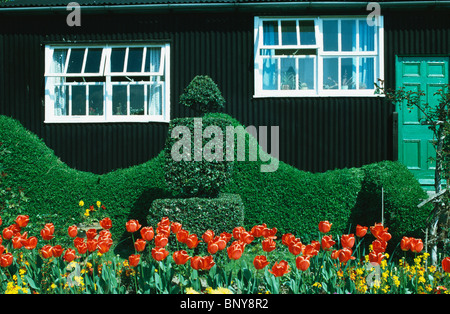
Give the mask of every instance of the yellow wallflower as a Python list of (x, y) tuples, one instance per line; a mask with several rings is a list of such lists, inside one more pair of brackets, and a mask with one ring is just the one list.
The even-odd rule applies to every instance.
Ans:
[(186, 294), (201, 294), (192, 288), (190, 287), (189, 287), (187, 288), (186, 289)]
[(84, 205), (84, 204), (83, 200), (80, 200), (79, 205), (81, 207), (85, 206)]
[(97, 201), (96, 204), (99, 209), (101, 205), (101, 202), (99, 201)]

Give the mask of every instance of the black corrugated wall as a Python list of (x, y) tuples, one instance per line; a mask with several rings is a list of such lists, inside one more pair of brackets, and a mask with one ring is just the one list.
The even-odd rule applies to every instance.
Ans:
[[(68, 27), (65, 21), (66, 15), (54, 14), (43, 16), (0, 16), (0, 114), (11, 116), (21, 121), (26, 127), (40, 136), (62, 161), (77, 169), (98, 173), (102, 173), (144, 162), (157, 155), (162, 148), (167, 134), (167, 123), (49, 124), (44, 124), (44, 43), (67, 41), (103, 41), (168, 40), (171, 44), (171, 118), (192, 115), (189, 109), (184, 108), (178, 104), (179, 95), (196, 74), (209, 74), (219, 86), (227, 101), (225, 111), (246, 125), (269, 126), (276, 125), (280, 127), (280, 159), (300, 169), (317, 172), (346, 167), (356, 167), (369, 163), (394, 158), (393, 153), (392, 107), (381, 98), (373, 97), (261, 98), (253, 99), (253, 15), (240, 13), (224, 14), (172, 14), (152, 16), (146, 15), (126, 16), (112, 13), (105, 16), (82, 15), (82, 27)], [(430, 53), (449, 53), (449, 21), (444, 15), (432, 17), (420, 15), (395, 17), (387, 15), (385, 19), (385, 69), (387, 84), (394, 84), (395, 54)]]

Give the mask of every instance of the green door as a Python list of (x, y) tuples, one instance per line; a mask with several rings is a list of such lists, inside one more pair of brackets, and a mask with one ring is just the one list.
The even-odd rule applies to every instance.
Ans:
[[(424, 116), (417, 108), (409, 109), (402, 105), (402, 108), (397, 108), (398, 115), (399, 153), (399, 160), (411, 170), (422, 185), (425, 190), (434, 190), (434, 176), (435, 162), (429, 158), (435, 156), (435, 151), (432, 143), (433, 137), (432, 133), (426, 125), (422, 125), (420, 120)], [(405, 90), (424, 91), (426, 95), (423, 100), (433, 105), (437, 105), (437, 99), (434, 93), (449, 83), (449, 76), (448, 71), (449, 61), (449, 57), (398, 57), (396, 67), (396, 78), (397, 88), (404, 86)]]

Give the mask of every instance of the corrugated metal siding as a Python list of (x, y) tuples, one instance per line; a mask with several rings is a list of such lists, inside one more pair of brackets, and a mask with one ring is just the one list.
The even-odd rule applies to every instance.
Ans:
[[(239, 120), (245, 125), (264, 126), (278, 125), (280, 129), (280, 159), (300, 169), (316, 172), (345, 167), (354, 167), (373, 162), (394, 158), (392, 146), (392, 107), (381, 98), (356, 97), (352, 98), (331, 97), (315, 98), (275, 98), (253, 99), (253, 16), (245, 14), (190, 15), (174, 14), (166, 16), (124, 16), (111, 14), (107, 16), (82, 16), (82, 28), (71, 28), (65, 25), (65, 15), (33, 16), (23, 20), (19, 17), (4, 18), (0, 19), (0, 113), (15, 117), (44, 140), (64, 162), (77, 169), (100, 173), (141, 163), (157, 155), (163, 147), (167, 131), (167, 124), (159, 123), (69, 124), (44, 124), (44, 108), (43, 104), (44, 88), (44, 43), (65, 40), (147, 40), (158, 39), (169, 40), (171, 44), (171, 118), (193, 115), (191, 111), (178, 104), (179, 95), (196, 74), (209, 74), (220, 87), (227, 101), (225, 111)], [(386, 81), (392, 86), (395, 79), (395, 54), (432, 53), (449, 53), (449, 20), (445, 15), (432, 17), (405, 15), (394, 17), (387, 14), (385, 18), (386, 70)]]

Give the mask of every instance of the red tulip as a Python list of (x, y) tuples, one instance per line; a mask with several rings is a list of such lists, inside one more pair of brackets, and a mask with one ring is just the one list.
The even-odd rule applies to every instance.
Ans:
[(170, 221), (168, 217), (163, 217), (157, 225), (159, 227), (165, 226), (166, 227), (170, 227), (171, 222)]
[(78, 243), (78, 246), (77, 244), (76, 248), (79, 254), (85, 254), (87, 252), (88, 248), (87, 243), (83, 241), (83, 242)]
[(197, 270), (201, 270), (202, 268), (202, 264), (203, 262), (202, 257), (198, 256), (195, 256), (190, 259), (190, 264), (193, 269)]
[(239, 242), (240, 241), (234, 241), (227, 249), (227, 253), (230, 259), (236, 260), (240, 258), (242, 256), (244, 249), (244, 244)]
[(112, 236), (111, 232), (108, 230), (105, 229), (101, 230), (98, 234), (99, 238), (104, 238), (106, 237), (111, 238)]
[(179, 251), (175, 251), (173, 254), (173, 259), (177, 265), (184, 265), (187, 261), (191, 259), (191, 258), (185, 250), (181, 250)]
[(112, 226), (112, 220), (110, 218), (106, 217), (102, 219), (99, 223), (102, 228), (107, 230), (111, 228)]
[(301, 243), (299, 239), (296, 239), (290, 243), (289, 248), (289, 252), (294, 255), (298, 255), (301, 253), (302, 253), (304, 247), (302, 243)]
[(144, 239), (140, 238), (135, 241), (134, 246), (137, 252), (141, 252), (144, 251), (146, 245), (146, 241)]
[(411, 246), (410, 240), (412, 239), (410, 238), (405, 236), (401, 239), (400, 246), (403, 251), (407, 251), (410, 250)]
[(7, 227), (3, 229), (2, 233), (2, 237), (6, 240), (8, 240), (12, 238), (14, 234), (13, 230), (11, 228)]
[(328, 233), (330, 231), (332, 224), (330, 222), (326, 221), (321, 221), (320, 223), (319, 221), (319, 225), (318, 227), (320, 232), (323, 233)]
[[(317, 250), (316, 245), (312, 244), (309, 244), (305, 246), (302, 253), (303, 253), (303, 256), (309, 256), (309, 257), (317, 255), (319, 251)], [(320, 248), (320, 243), (319, 245), (319, 250)]]
[(186, 230), (182, 229), (176, 234), (177, 240), (181, 243), (186, 243), (187, 238), (189, 234), (190, 233)]
[(61, 256), (64, 250), (61, 245), (55, 245), (57, 246), (53, 246), (51, 250), (52, 251), (52, 255), (57, 258)]
[(0, 255), (4, 253), (6, 249), (3, 245), (0, 245)]
[(86, 232), (86, 238), (89, 239), (94, 239), (97, 235), (97, 230), (92, 228), (90, 229)]
[(86, 243), (88, 251), (90, 252), (94, 252), (97, 248), (98, 242), (98, 240), (94, 238), (90, 238), (92, 239), (87, 239)]
[(360, 238), (364, 237), (367, 233), (368, 227), (363, 226), (359, 225), (357, 225), (356, 228), (356, 236), (358, 236)]
[(169, 253), (165, 248), (161, 247), (156, 247), (152, 249), (151, 254), (153, 258), (157, 261), (161, 261), (165, 259), (169, 254)]
[(155, 246), (160, 247), (165, 247), (168, 243), (168, 238), (163, 234), (157, 234), (155, 237)]
[(97, 244), (97, 248), (100, 253), (103, 254), (109, 251), (109, 250), (113, 243), (112, 239), (109, 237), (100, 237)]
[(0, 254), (0, 266), (3, 267), (7, 267), (11, 265), (14, 259), (12, 254), (10, 253)]
[(289, 233), (282, 235), (282, 244), (283, 244), (287, 246), (289, 246), (292, 241), (296, 239), (294, 235), (290, 233)]
[(72, 262), (76, 257), (76, 253), (74, 249), (68, 248), (65, 252), (63, 257), (64, 261), (68, 262)]
[(218, 250), (222, 250), (225, 249), (227, 242), (225, 237), (223, 236), (216, 236), (213, 240), (212, 242), (218, 246)]
[(214, 239), (214, 231), (212, 230), (207, 230), (207, 232), (206, 230), (202, 236), (202, 240), (203, 239), (205, 243), (209, 243), (210, 241)]
[(449, 273), (450, 273), (450, 257), (447, 257), (442, 260), (442, 267), (444, 272)]
[(266, 238), (266, 239), (262, 241), (262, 245), (263, 251), (267, 252), (271, 252), (271, 251), (275, 250), (276, 246), (276, 245), (275, 241), (271, 238)]
[(262, 269), (268, 265), (270, 263), (268, 262), (266, 256), (262, 255), (260, 256), (255, 256), (253, 263), (254, 267), (258, 270)]
[(177, 222), (172, 222), (171, 227), (171, 231), (175, 234), (177, 234), (182, 228), (182, 224)]
[(140, 255), (138, 254), (134, 254), (130, 255), (128, 259), (130, 267), (131, 266), (136, 267), (139, 263), (140, 259)]
[(246, 231), (244, 231), (239, 234), (239, 240), (246, 244), (250, 244), (254, 239), (254, 236), (250, 233)]
[(151, 241), (152, 240), (154, 236), (154, 232), (153, 227), (149, 226), (145, 227), (144, 227), (140, 230), (141, 238), (147, 241)]
[(370, 227), (370, 230), (373, 235), (378, 239), (384, 241), (388, 241), (391, 239), (391, 235), (388, 232), (388, 228), (386, 228), (380, 223), (375, 223), (375, 225)]
[(250, 232), (255, 238), (260, 237), (263, 235), (263, 231), (266, 227), (266, 224), (261, 224), (263, 225), (256, 225), (253, 227), (252, 228)]
[(272, 268), (272, 269), (268, 271), (273, 274), (276, 277), (280, 277), (290, 272), (290, 268), (288, 263), (284, 260), (283, 260), (279, 262), (275, 262), (275, 263)]
[(369, 260), (371, 264), (381, 265), (381, 262), (385, 256), (383, 253), (379, 252), (372, 251), (369, 255)]
[(220, 235), (220, 237), (224, 239), (226, 242), (227, 243), (231, 240), (232, 236), (232, 234), (226, 232), (222, 232)]
[(424, 246), (422, 240), (420, 239), (411, 238), (410, 243), (411, 251), (415, 253), (420, 253), (423, 249)]
[(202, 258), (202, 270), (210, 270), (215, 264), (214, 260), (212, 255), (210, 255)]
[(28, 215), (19, 215), (15, 220), (16, 223), (21, 227), (26, 227), (29, 221), (30, 220)]
[(55, 228), (53, 223), (46, 223), (44, 226), (44, 228), (48, 228), (52, 235), (55, 231)]
[(131, 233), (133, 233), (137, 231), (141, 228), (141, 224), (139, 224), (138, 220), (129, 220), (126, 224), (126, 230)]
[(277, 233), (277, 228), (274, 227), (270, 229), (269, 228), (265, 228), (262, 233), (262, 236), (265, 238), (269, 238), (276, 239), (276, 238), (275, 234)]
[(54, 234), (54, 228), (51, 227), (51, 225), (46, 224), (42, 230), (41, 228), (40, 234), (44, 241), (45, 240), (50, 240), (54, 238), (53, 232)]
[(168, 238), (170, 236), (171, 228), (170, 230), (170, 225), (159, 225), (156, 230), (156, 234), (159, 234), (164, 236)]
[(351, 249), (354, 246), (355, 242), (355, 238), (353, 234), (346, 234), (341, 236), (341, 243), (342, 247)]
[(385, 252), (387, 246), (387, 242), (386, 241), (378, 240), (379, 239), (372, 241), (372, 250), (377, 253), (381, 253)]
[(196, 234), (192, 234), (188, 236), (186, 240), (186, 245), (191, 249), (196, 248), (199, 242), (199, 241)]
[(12, 240), (14, 250), (15, 249), (19, 249), (23, 246), (22, 241), (22, 236), (21, 238), (20, 234), (18, 234), (14, 236)]
[(209, 242), (207, 246), (207, 249), (210, 254), (214, 254), (218, 252), (219, 250), (219, 246), (218, 241), (215, 241), (213, 240)]
[(296, 258), (296, 266), (299, 270), (304, 271), (305, 271), (309, 268), (310, 264), (310, 262), (309, 257), (305, 256), (299, 256), (297, 257)]
[(32, 249), (36, 248), (38, 241), (38, 239), (34, 236), (27, 239), (23, 242), (23, 246), (28, 250), (32, 250)]
[(345, 264), (350, 260), (354, 260), (355, 258), (356, 257), (352, 256), (352, 250), (349, 248), (345, 247), (338, 251), (338, 258), (341, 263)]
[(84, 242), (84, 239), (79, 237), (76, 237), (73, 241), (75, 247), (76, 247), (80, 244)]
[(240, 226), (239, 227), (235, 227), (232, 232), (233, 237), (237, 240), (241, 239), (240, 238), (240, 234), (245, 231), (244, 227)]
[(78, 233), (78, 229), (76, 225), (73, 225), (68, 227), (68, 235), (73, 238), (75, 238), (76, 237)]
[(322, 248), (325, 250), (330, 250), (332, 246), (336, 243), (333, 239), (332, 241), (332, 236), (330, 235), (326, 236), (323, 236), (321, 242)]
[(50, 245), (44, 245), (40, 250), (41, 256), (45, 259), (49, 258), (53, 256), (52, 251), (52, 246)]

